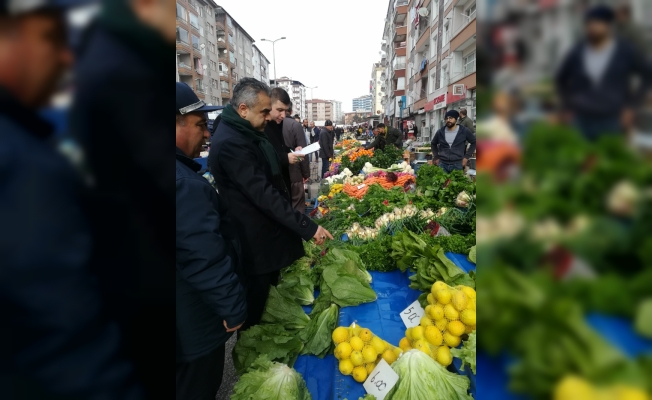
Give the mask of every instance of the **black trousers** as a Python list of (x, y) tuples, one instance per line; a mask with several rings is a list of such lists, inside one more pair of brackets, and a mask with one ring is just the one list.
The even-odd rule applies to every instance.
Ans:
[(278, 284), (279, 270), (265, 274), (252, 276), (247, 276), (247, 319), (242, 327), (238, 332), (243, 331), (254, 325), (259, 324), (264, 310), (265, 304), (269, 295), (269, 286)]
[(225, 345), (222, 345), (212, 352), (203, 357), (188, 363), (177, 363), (176, 368), (176, 400), (214, 400), (221, 384), (224, 369), (225, 357)]

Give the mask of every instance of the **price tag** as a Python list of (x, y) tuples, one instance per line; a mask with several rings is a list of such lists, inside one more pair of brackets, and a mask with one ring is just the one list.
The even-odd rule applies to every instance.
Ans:
[(400, 313), (400, 315), (406, 327), (409, 328), (417, 326), (420, 324), (420, 321), (425, 312), (421, 306), (418, 300), (409, 305), (405, 310)]
[(362, 185), (357, 186), (358, 191), (359, 190), (365, 187), (367, 185), (363, 184), (360, 184)]
[(377, 400), (384, 400), (385, 397), (398, 381), (399, 377), (397, 374), (383, 358), (381, 360), (371, 373), (363, 384), (363, 386), (367, 393), (375, 396)]

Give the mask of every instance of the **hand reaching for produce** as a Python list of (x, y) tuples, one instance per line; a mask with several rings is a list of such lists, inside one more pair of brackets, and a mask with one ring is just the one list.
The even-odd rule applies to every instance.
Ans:
[(241, 328), (244, 323), (244, 322), (240, 324), (234, 328), (229, 328), (226, 321), (224, 319), (223, 323), (225, 328), (228, 333), (236, 331)]
[(317, 245), (322, 245), (325, 241), (326, 237), (333, 241), (333, 237), (328, 230), (324, 229), (323, 227), (319, 226), (318, 229), (313, 238), (314, 238)]

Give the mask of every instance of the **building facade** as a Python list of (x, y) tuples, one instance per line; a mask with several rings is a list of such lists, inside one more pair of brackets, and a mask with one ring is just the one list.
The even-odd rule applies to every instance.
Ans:
[(381, 86), (387, 87), (381, 99), (381, 104), (383, 111), (380, 115), (382, 122), (398, 128), (401, 113), (406, 101), (405, 97), (406, 79), (406, 52), (408, 0), (389, 0), (381, 44), (381, 57), (380, 64), (386, 69), (380, 75)]
[(276, 80), (272, 79), (270, 81), (270, 85), (274, 86), (278, 84), (278, 86), (286, 90), (290, 96), (293, 107), (292, 115), (298, 114), (302, 119), (307, 118), (306, 103), (307, 98), (306, 95), (306, 87), (299, 81), (286, 77), (281, 77)]
[(333, 122), (336, 123), (341, 124), (344, 122), (342, 110), (342, 103), (341, 101), (331, 100), (331, 102), (333, 106)]
[(220, 6), (210, 0), (176, 0), (176, 26), (177, 80), (186, 83), (193, 89), (200, 99), (210, 104), (219, 105), (226, 105), (231, 97), (233, 88), (241, 77), (252, 77), (269, 83), (268, 75), (269, 61), (253, 45), (254, 41), (240, 25)]
[(334, 121), (335, 119), (333, 102), (329, 100), (313, 99), (306, 101), (306, 111), (307, 113), (305, 118), (309, 119), (311, 121), (322, 121), (329, 120)]
[(384, 95), (387, 88), (383, 79), (381, 79), (386, 68), (379, 63), (374, 63), (372, 70), (371, 78), (372, 100), (372, 115), (377, 116), (383, 115), (384, 108), (382, 104), (382, 100)]
[(372, 112), (372, 96), (371, 94), (352, 99), (352, 108), (353, 112)]

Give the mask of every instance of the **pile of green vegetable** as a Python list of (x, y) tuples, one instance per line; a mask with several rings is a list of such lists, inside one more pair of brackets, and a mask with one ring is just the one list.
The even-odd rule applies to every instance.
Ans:
[(256, 399), (279, 400), (311, 400), (311, 396), (308, 390), (305, 382), (301, 375), (291, 368), (284, 364), (270, 361), (267, 356), (261, 354), (251, 365), (248, 371), (240, 377), (239, 381), (235, 384), (233, 393), (231, 395), (231, 400), (247, 400)]

